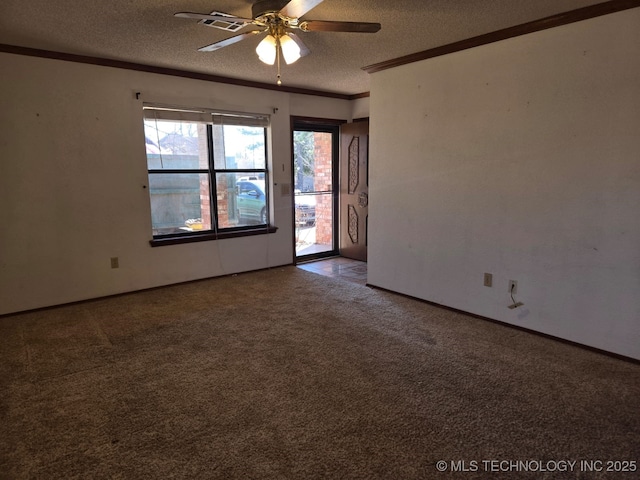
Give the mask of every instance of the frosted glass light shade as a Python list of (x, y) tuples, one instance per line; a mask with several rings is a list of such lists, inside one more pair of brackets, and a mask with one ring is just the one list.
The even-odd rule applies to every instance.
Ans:
[(300, 58), (301, 50), (298, 44), (289, 36), (285, 34), (280, 39), (280, 44), (285, 62), (288, 64), (292, 64)]
[(273, 65), (276, 59), (276, 55), (277, 43), (276, 38), (271, 35), (267, 35), (257, 46), (256, 51), (261, 61), (269, 65)]

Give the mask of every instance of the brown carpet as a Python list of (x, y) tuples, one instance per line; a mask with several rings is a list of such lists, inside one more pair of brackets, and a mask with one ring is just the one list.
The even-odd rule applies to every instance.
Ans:
[[(142, 479), (146, 478), (293, 479), (638, 479), (639, 472), (584, 471), (579, 461), (640, 461), (640, 365), (635, 364), (425, 304), (408, 298), (288, 267), (186, 284), (0, 318), (0, 479)], [(521, 464), (487, 463), (483, 460), (517, 461)], [(574, 468), (552, 461), (576, 461)], [(447, 461), (444, 473), (437, 470), (440, 460)]]

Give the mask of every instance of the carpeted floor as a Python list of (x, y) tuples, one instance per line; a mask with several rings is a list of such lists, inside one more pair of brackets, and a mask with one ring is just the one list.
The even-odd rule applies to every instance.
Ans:
[(640, 365), (635, 364), (425, 304), (405, 297), (287, 267), (181, 285), (0, 318), (0, 479), (167, 479), (317, 479), (638, 479), (640, 472), (607, 472), (606, 468), (632, 470), (632, 463), (606, 464), (610, 461), (640, 462)]

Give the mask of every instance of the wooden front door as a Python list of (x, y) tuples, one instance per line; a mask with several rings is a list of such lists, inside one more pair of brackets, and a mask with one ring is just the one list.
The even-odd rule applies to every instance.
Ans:
[(339, 251), (341, 256), (363, 261), (367, 261), (368, 191), (368, 139), (369, 125), (368, 121), (360, 121), (342, 125), (340, 135), (341, 139), (340, 154), (340, 193), (339, 199), (340, 219), (340, 240)]

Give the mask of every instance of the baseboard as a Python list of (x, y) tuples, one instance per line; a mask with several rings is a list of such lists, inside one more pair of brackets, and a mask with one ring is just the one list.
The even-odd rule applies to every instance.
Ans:
[(521, 326), (512, 324), (462, 310), (447, 306), (406, 294), (398, 292), (382, 287), (367, 283), (366, 286), (375, 289), (391, 293), (408, 298), (450, 311), (463, 314), (474, 318), (486, 321), (517, 330), (522, 331), (552, 340), (611, 357), (628, 362), (640, 365), (640, 359), (635, 358), (601, 349), (545, 333)]

